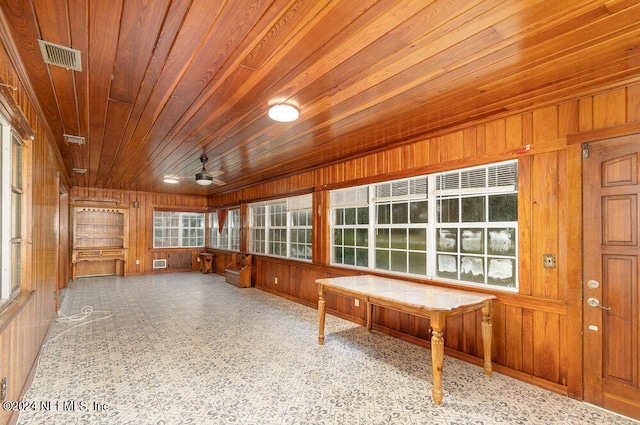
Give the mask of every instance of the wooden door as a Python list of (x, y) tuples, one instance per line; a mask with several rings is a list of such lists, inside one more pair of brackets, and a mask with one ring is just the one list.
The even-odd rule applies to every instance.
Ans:
[(639, 289), (638, 285), (640, 248), (638, 244), (638, 216), (640, 192), (640, 183), (638, 174), (640, 163), (640, 135), (632, 135), (588, 144), (589, 156), (583, 160), (583, 225), (584, 259), (583, 291), (584, 301), (584, 397), (586, 401), (640, 420), (639, 353)]

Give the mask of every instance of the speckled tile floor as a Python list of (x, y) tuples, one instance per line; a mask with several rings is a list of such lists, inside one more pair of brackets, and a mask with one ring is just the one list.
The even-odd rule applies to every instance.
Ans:
[(79, 314), (86, 305), (94, 311), (83, 320), (56, 322), (44, 347), (34, 379), (23, 400), (33, 408), (20, 413), (18, 424), (456, 424), (639, 424), (631, 420), (495, 373), (487, 378), (482, 368), (449, 357), (445, 358), (443, 403), (436, 407), (431, 400), (431, 351), (379, 333), (366, 331), (363, 327), (327, 314), (325, 345), (317, 345), (317, 311), (254, 288), (240, 289), (226, 283), (221, 275), (181, 273), (144, 276), (87, 278), (73, 282), (65, 294), (61, 311), (69, 316)]

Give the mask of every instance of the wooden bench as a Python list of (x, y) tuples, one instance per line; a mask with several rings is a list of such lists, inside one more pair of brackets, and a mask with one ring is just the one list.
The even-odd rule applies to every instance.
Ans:
[(225, 281), (241, 288), (251, 287), (251, 271), (252, 257), (253, 256), (241, 253), (233, 253), (231, 261), (225, 268)]

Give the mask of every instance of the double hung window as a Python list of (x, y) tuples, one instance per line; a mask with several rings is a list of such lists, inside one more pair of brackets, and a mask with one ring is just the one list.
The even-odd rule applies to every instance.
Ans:
[(507, 162), (375, 184), (331, 191), (331, 263), (335, 264), (461, 283), (477, 286), (497, 286), (512, 290), (517, 289), (517, 228), (518, 224), (517, 193), (517, 161)]
[(249, 246), (252, 253), (306, 260), (312, 260), (312, 198), (310, 194), (293, 197), (266, 202), (254, 203), (249, 206), (250, 221), (249, 238)]
[(22, 218), (23, 184), (22, 178), (23, 168), (23, 141), (4, 119), (0, 116), (0, 135), (1, 149), (0, 162), (1, 166), (0, 183), (0, 191), (2, 195), (0, 201), (0, 216), (2, 225), (0, 231), (3, 246), (0, 250), (0, 262), (2, 266), (0, 276), (0, 303), (19, 292), (22, 286)]
[(226, 211), (226, 215), (221, 213), (221, 211), (214, 211), (209, 214), (209, 247), (227, 250), (239, 251), (240, 247), (240, 229), (241, 225), (240, 218), (240, 208), (235, 208)]
[(154, 248), (181, 248), (204, 247), (204, 236), (205, 232), (204, 217), (204, 213), (169, 211), (155, 210), (154, 213)]

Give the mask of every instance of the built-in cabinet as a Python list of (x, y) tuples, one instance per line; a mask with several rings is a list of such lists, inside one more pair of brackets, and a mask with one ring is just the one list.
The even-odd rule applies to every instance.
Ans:
[(127, 248), (128, 226), (128, 207), (85, 205), (72, 205), (72, 281), (78, 277), (89, 276), (114, 275), (124, 276)]

